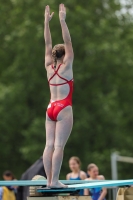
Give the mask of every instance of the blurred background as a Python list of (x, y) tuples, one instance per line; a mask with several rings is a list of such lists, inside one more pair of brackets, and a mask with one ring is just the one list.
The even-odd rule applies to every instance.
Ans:
[[(82, 168), (85, 172), (88, 164), (92, 162), (98, 165), (100, 170), (100, 174), (104, 174), (106, 179), (111, 179), (111, 165), (110, 156), (112, 152), (117, 151), (122, 155), (132, 157), (133, 155), (133, 55), (133, 0), (89, 0), (91, 1), (84, 0), (80, 1), (76, 0), (66, 0), (62, 2), (58, 0), (41, 0), (37, 1), (29, 0), (8, 0), (10, 1), (1, 0), (0, 5), (0, 110), (0, 180), (4, 170), (8, 169), (12, 170), (18, 180), (24, 171), (42, 155), (45, 144), (45, 113), (50, 98), (49, 89), (44, 66), (44, 39), (43, 35), (44, 23), (44, 8), (48, 4), (55, 13), (50, 25), (53, 42), (53, 46), (58, 43), (63, 43), (62, 38), (58, 15), (58, 7), (59, 3), (65, 3), (67, 10), (67, 16), (66, 20), (71, 34), (75, 56), (73, 67), (74, 73), (74, 91), (73, 100), (74, 122), (73, 130), (65, 148), (64, 157), (60, 178), (64, 179), (69, 170), (68, 161), (71, 156), (78, 156), (81, 160), (82, 164)], [(124, 163), (118, 163), (118, 179), (128, 179), (133, 178), (132, 164)]]

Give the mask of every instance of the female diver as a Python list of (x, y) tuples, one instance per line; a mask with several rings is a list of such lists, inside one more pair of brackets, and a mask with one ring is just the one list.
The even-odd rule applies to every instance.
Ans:
[(67, 187), (67, 186), (59, 182), (59, 175), (62, 162), (63, 158), (63, 151), (72, 129), (73, 123), (72, 101), (73, 85), (73, 74), (72, 67), (74, 56), (71, 39), (67, 25), (65, 21), (66, 15), (66, 9), (64, 4), (59, 4), (59, 18), (62, 31), (62, 36), (65, 44), (59, 44), (55, 45), (52, 50), (52, 43), (50, 30), (49, 26), (49, 22), (52, 18), (54, 13), (50, 14), (50, 10), (49, 6), (46, 6), (45, 11), (45, 25), (44, 29), (45, 47), (45, 67), (47, 72), (47, 76), (49, 84), (51, 96), (51, 99), (46, 112), (46, 144), (43, 156), (44, 167), (46, 172), (47, 178), (47, 186), (53, 188), (58, 188)]

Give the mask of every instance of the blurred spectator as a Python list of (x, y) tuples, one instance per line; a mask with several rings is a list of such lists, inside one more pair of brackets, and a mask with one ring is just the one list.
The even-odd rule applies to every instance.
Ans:
[[(3, 179), (6, 181), (16, 180), (15, 176), (14, 175), (11, 171), (7, 170), (3, 173)], [(13, 191), (14, 191), (15, 195), (17, 192), (17, 186), (7, 186), (7, 188)]]
[[(43, 160), (41, 156), (35, 163), (22, 174), (21, 179), (22, 180), (30, 180), (36, 175), (41, 175), (45, 177), (46, 177), (45, 170), (44, 172)], [(18, 186), (17, 196), (17, 200), (27, 200), (27, 196), (29, 196), (29, 187), (26, 186), (22, 187), (24, 186), (20, 186), (19, 188)]]
[(15, 194), (13, 190), (9, 189), (9, 188), (4, 186), (3, 188), (2, 186), (2, 200), (16, 200)]
[(3, 179), (7, 181), (14, 180), (15, 180), (15, 176), (14, 175), (11, 171), (7, 170), (3, 173)]
[[(15, 195), (16, 191), (16, 187), (14, 186), (5, 186), (1, 188), (0, 192), (1, 194), (0, 195), (2, 196), (2, 200), (15, 200), (16, 199)], [(6, 181), (11, 181), (15, 180), (15, 177), (11, 171), (8, 170), (4, 172), (3, 175), (3, 179)]]
[[(81, 166), (81, 162), (79, 158), (75, 156), (74, 156), (70, 158), (69, 161), (69, 167), (72, 172), (67, 174), (66, 179), (69, 180), (83, 180), (87, 178), (86, 174), (83, 170), (82, 172), (80, 168)], [(80, 190), (80, 195), (83, 195), (84, 194), (84, 190)]]
[[(84, 191), (84, 195), (91, 195), (92, 199), (93, 200), (105, 200), (105, 197), (107, 193), (107, 189), (105, 188), (98, 187), (100, 188), (85, 189)], [(88, 173), (90, 177), (85, 180), (105, 180), (104, 176), (103, 175), (99, 175), (99, 170), (98, 168), (95, 164), (91, 163), (93, 164), (89, 164), (87, 168), (87, 173)]]

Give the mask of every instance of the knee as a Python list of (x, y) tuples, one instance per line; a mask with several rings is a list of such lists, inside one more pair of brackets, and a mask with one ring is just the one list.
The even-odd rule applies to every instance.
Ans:
[(54, 149), (58, 151), (64, 151), (64, 146), (60, 145), (54, 145)]
[(46, 144), (45, 149), (46, 150), (54, 150), (54, 145), (52, 144)]

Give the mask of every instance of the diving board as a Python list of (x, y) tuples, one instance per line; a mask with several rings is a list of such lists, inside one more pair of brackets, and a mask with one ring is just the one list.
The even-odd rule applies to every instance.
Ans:
[[(29, 180), (18, 180), (16, 181), (0, 181), (0, 186), (46, 186), (47, 182), (47, 180), (31, 180), (33, 181)], [(62, 181), (62, 183), (67, 185), (76, 184), (91, 183), (93, 182), (91, 181), (83, 180), (60, 180), (61, 183)], [(102, 182), (105, 180), (95, 180), (97, 181), (92, 181), (94, 182), (100, 182), (102, 181)]]
[(77, 189), (93, 188), (102, 187), (113, 187), (122, 186), (133, 185), (133, 179), (128, 179), (130, 180), (111, 180), (105, 181), (107, 180), (103, 181), (95, 182), (92, 181), (91, 183), (87, 183), (79, 184), (68, 185), (68, 188), (73, 188), (73, 187)]
[[(133, 179), (128, 179), (130, 180), (112, 180), (94, 181), (78, 180), (61, 180), (61, 182), (68, 185), (68, 188), (72, 188), (81, 189), (89, 188), (104, 187), (114, 187), (128, 185), (133, 185)], [(46, 180), (32, 180), (34, 181), (28, 180), (30, 181), (26, 180), (22, 180), (18, 181), (0, 181), (0, 186), (44, 186), (48, 183), (47, 182)]]
[(38, 187), (37, 192), (46, 193), (62, 193), (66, 191), (69, 191), (69, 189), (73, 189), (71, 190), (72, 192), (82, 189), (90, 188), (105, 187), (115, 187), (122, 186), (133, 185), (133, 179), (129, 179), (131, 180), (118, 180), (114, 181), (114, 180), (107, 181), (93, 182), (93, 181), (90, 183), (74, 184), (68, 185), (68, 188), (64, 188), (58, 189), (60, 188), (53, 189), (39, 188)]

